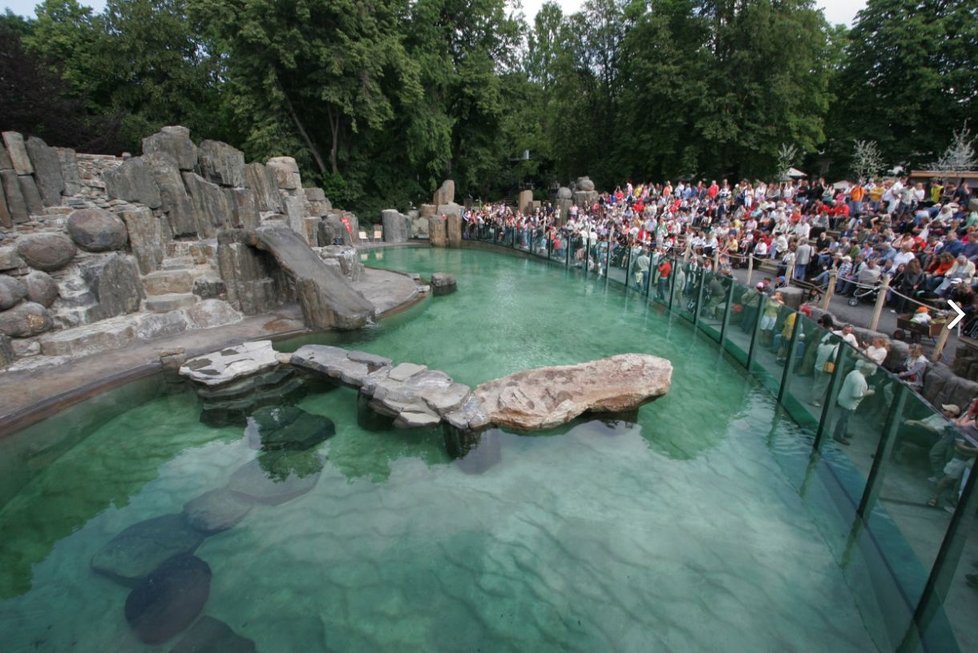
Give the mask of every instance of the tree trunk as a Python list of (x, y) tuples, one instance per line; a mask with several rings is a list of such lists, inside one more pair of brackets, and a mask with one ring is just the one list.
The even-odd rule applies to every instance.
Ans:
[(332, 174), (339, 175), (337, 161), (340, 133), (340, 113), (332, 108), (328, 110), (328, 116), (332, 138), (330, 154), (330, 159)]
[[(326, 167), (321, 155), (315, 145), (310, 138), (298, 116), (287, 93), (282, 89), (287, 108), (299, 133), (306, 145), (310, 150), (315, 161), (321, 173), (326, 174)], [(335, 175), (335, 159), (333, 165)]]

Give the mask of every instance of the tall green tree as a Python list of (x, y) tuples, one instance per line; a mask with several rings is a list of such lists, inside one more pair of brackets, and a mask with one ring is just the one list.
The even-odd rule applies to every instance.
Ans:
[(858, 13), (846, 50), (845, 63), (834, 88), (839, 101), (833, 106), (829, 120), (831, 138), (839, 145), (838, 150), (850, 149), (854, 138), (878, 141), (885, 161), (915, 164), (933, 160), (951, 140), (954, 131), (968, 119), (974, 125), (978, 114), (978, 0), (869, 0), (865, 8)]

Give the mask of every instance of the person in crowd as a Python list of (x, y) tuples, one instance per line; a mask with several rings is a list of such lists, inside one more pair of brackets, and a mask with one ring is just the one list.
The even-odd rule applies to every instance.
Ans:
[(853, 370), (846, 375), (836, 399), (838, 408), (835, 425), (833, 431), (833, 439), (840, 444), (849, 445), (851, 441), (848, 431), (848, 425), (852, 415), (857, 409), (864, 398), (872, 395), (876, 392), (868, 386), (867, 377), (875, 373), (876, 367), (867, 361), (859, 360)]

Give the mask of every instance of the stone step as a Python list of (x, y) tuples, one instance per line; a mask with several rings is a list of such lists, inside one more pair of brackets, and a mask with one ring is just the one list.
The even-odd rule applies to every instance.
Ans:
[(170, 294), (189, 293), (193, 288), (194, 276), (189, 270), (177, 269), (165, 269), (150, 273), (142, 277), (143, 285), (148, 296), (156, 296)]
[(132, 316), (121, 316), (43, 336), (39, 340), (42, 354), (46, 356), (82, 356), (109, 350), (125, 349), (137, 338), (136, 321)]
[(197, 296), (191, 293), (171, 293), (147, 297), (144, 303), (144, 310), (156, 313), (164, 313), (193, 306), (199, 299)]
[(190, 256), (181, 256), (177, 257), (165, 258), (160, 265), (163, 270), (188, 270), (192, 269), (196, 266), (194, 259)]

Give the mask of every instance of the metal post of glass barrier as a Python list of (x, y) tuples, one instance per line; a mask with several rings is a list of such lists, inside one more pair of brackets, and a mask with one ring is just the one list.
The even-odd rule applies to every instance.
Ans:
[(749, 345), (746, 369), (750, 372), (760, 328), (764, 309), (766, 306), (768, 299), (765, 295), (759, 295), (758, 308), (753, 327), (751, 340)]
[(702, 307), (704, 287), (707, 285), (706, 272), (701, 267), (698, 271), (699, 277), (699, 282), (697, 290), (697, 297), (693, 312), (693, 321), (694, 327), (698, 325)]
[(886, 422), (872, 464), (868, 479), (857, 510), (857, 515), (865, 520), (876, 500), (883, 480), (882, 467), (889, 463), (892, 450), (896, 441), (896, 433), (899, 429), (902, 418), (908, 390), (902, 383), (897, 383), (895, 400), (887, 414)]
[(731, 310), (733, 303), (733, 297), (734, 289), (736, 284), (732, 278), (729, 278), (723, 318), (721, 325), (720, 340), (720, 346), (723, 350), (723, 344), (727, 328), (729, 324), (731, 315)]
[(669, 313), (672, 313), (676, 280), (678, 269), (677, 265), (678, 259), (674, 259), (673, 263), (670, 267), (670, 276), (667, 283), (668, 295), (668, 305)]
[(813, 445), (813, 451), (819, 450), (822, 441), (824, 437), (824, 433), (831, 403), (830, 399), (833, 395), (834, 390), (839, 382), (838, 380), (841, 375), (845, 357), (845, 349), (848, 345), (839, 338), (836, 353), (832, 359), (834, 363), (834, 368), (824, 397), (819, 400), (822, 402), (822, 408)]
[(573, 239), (569, 233), (568, 233), (563, 243), (565, 247), (565, 267), (568, 268), (570, 267), (570, 263), (571, 251), (573, 247)]
[(651, 263), (651, 256), (650, 259), (649, 267), (645, 274), (646, 274), (647, 278), (645, 281), (645, 295), (647, 299), (650, 296), (651, 290), (651, 283), (653, 275), (653, 267)]
[(631, 249), (632, 249), (630, 245), (626, 245), (626, 255), (625, 274), (625, 278), (624, 276), (626, 291), (630, 286), (629, 271), (631, 263)]
[(610, 278), (611, 253), (612, 251), (612, 243), (610, 233), (606, 241), (606, 252), (605, 271), (605, 275), (606, 279)]
[(794, 320), (791, 334), (784, 365), (777, 400), (778, 404), (782, 403), (789, 376), (789, 371), (794, 360), (794, 355), (797, 339), (797, 335), (800, 330), (799, 318), (800, 312), (794, 312)]
[(976, 511), (978, 511), (978, 475), (973, 469), (960, 497), (958, 505), (951, 519), (935, 561), (907, 632), (897, 651), (901, 653), (915, 652), (919, 650), (919, 633), (927, 631), (931, 620), (944, 605), (970, 533), (973, 532)]

